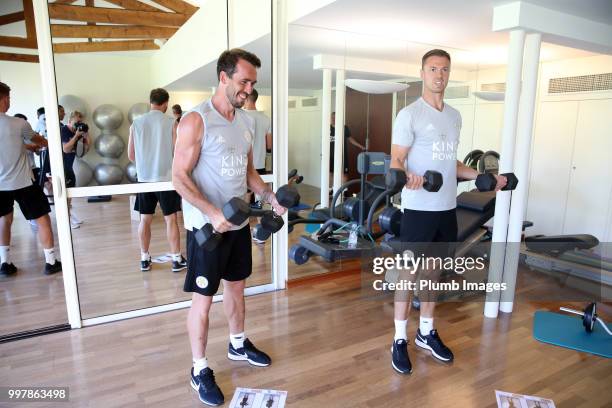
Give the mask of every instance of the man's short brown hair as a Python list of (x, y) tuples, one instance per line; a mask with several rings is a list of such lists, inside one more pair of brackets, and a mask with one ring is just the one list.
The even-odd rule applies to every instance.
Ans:
[(165, 89), (161, 88), (157, 88), (150, 91), (150, 103), (156, 105), (162, 105), (167, 102), (169, 101), (169, 95), (168, 93)]
[(422, 68), (424, 68), (425, 63), (428, 58), (434, 56), (443, 57), (448, 59), (450, 64), (451, 58), (449, 54), (449, 53), (444, 50), (440, 49), (432, 49), (423, 55), (422, 60)]
[(10, 90), (11, 90), (9, 86), (2, 82), (0, 82), (0, 97), (8, 96), (10, 94)]
[(248, 95), (248, 99), (252, 101), (254, 104), (257, 101), (258, 97), (258, 92), (254, 89), (253, 89), (251, 94)]
[(225, 72), (231, 78), (236, 71), (236, 65), (241, 58), (257, 68), (261, 68), (261, 60), (254, 54), (242, 49), (236, 48), (233, 49), (224, 51), (219, 57), (217, 63), (217, 78), (220, 79), (220, 73)]

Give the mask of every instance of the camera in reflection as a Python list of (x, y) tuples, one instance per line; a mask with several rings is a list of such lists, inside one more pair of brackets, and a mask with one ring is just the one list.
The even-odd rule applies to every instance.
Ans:
[(89, 129), (88, 125), (86, 123), (82, 122), (76, 122), (74, 125), (75, 130), (78, 131), (82, 131), (83, 133), (87, 133)]

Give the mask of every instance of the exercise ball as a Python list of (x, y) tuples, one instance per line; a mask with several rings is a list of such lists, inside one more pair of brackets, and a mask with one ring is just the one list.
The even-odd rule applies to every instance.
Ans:
[(80, 187), (89, 185), (93, 177), (93, 171), (89, 165), (83, 160), (79, 158), (76, 158), (73, 165), (73, 170), (76, 176), (76, 186)]
[(150, 105), (146, 103), (136, 103), (129, 109), (128, 114), (128, 120), (131, 125), (135, 119), (150, 111)]
[(95, 142), (95, 151), (103, 157), (112, 158), (120, 158), (123, 153), (125, 149), (125, 143), (121, 137), (115, 134), (110, 133), (106, 133), (99, 135)]
[(124, 175), (123, 170), (120, 166), (112, 164), (101, 163), (96, 166), (94, 173), (94, 177), (99, 185), (105, 185), (120, 184), (122, 180)]
[(104, 104), (96, 108), (93, 114), (93, 118), (94, 122), (98, 128), (106, 130), (111, 130), (119, 128), (121, 126), (123, 119), (123, 115), (120, 109), (113, 105), (108, 104)]
[(138, 181), (137, 176), (135, 163), (131, 162), (129, 163), (128, 163), (125, 169), (125, 173), (127, 178), (130, 182), (135, 183)]
[(78, 111), (82, 113), (84, 120), (88, 115), (88, 110), (89, 110), (85, 101), (79, 97), (74, 95), (65, 95), (59, 98), (59, 104), (63, 106), (65, 113), (65, 117), (64, 122), (68, 122), (71, 112)]

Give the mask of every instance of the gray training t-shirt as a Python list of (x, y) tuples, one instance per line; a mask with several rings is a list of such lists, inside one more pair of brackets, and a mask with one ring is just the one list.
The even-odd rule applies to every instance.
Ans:
[(139, 182), (156, 182), (171, 181), (172, 175), (173, 146), (172, 141), (172, 135), (174, 119), (157, 110), (152, 110), (134, 120), (132, 126), (135, 154), (135, 160), (137, 176)]
[(401, 209), (407, 209), (427, 211), (444, 211), (456, 208), (457, 185), (456, 180), (457, 158), (457, 150), (462, 122), (461, 117), (458, 111), (445, 103), (441, 112), (427, 103), (422, 97), (403, 109), (398, 113), (393, 127), (392, 144), (411, 148), (404, 164), (407, 171), (421, 176), (428, 170), (434, 170), (440, 172), (443, 178), (443, 187), (437, 192), (429, 192), (421, 188), (416, 190), (410, 190), (404, 187), (401, 197)]
[[(192, 112), (200, 114), (204, 123), (204, 133), (201, 145), (199, 159), (192, 171), (191, 177), (199, 190), (211, 204), (220, 209), (233, 197), (244, 197), (247, 191), (247, 174), (248, 154), (252, 147), (255, 124), (253, 119), (241, 109), (236, 109), (234, 119), (231, 123), (215, 109), (211, 101), (207, 100), (194, 108)], [(186, 199), (182, 199), (184, 223), (187, 230), (199, 229), (210, 222), (208, 216), (192, 205)], [(248, 220), (239, 226), (233, 226), (231, 230), (237, 230), (248, 224)]]
[(0, 113), (0, 191), (11, 191), (27, 187), (32, 185), (33, 174), (26, 153), (24, 142), (31, 139), (34, 133), (28, 122), (20, 118), (9, 116), (4, 113)]
[(255, 120), (255, 131), (253, 145), (253, 165), (255, 169), (261, 169), (265, 168), (266, 148), (266, 134), (271, 132), (271, 127), (270, 129), (271, 122), (269, 118), (262, 112), (254, 110), (243, 110)]

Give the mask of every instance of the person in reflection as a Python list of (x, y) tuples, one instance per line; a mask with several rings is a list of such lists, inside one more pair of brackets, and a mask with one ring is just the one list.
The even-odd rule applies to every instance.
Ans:
[[(363, 151), (366, 149), (364, 145), (360, 144), (351, 134), (350, 130), (347, 125), (344, 125), (343, 138), (343, 160), (341, 164), (342, 168), (342, 183), (348, 182), (348, 147), (347, 142)], [(333, 184), (334, 161), (335, 155), (335, 143), (336, 139), (335, 134), (335, 112), (332, 112), (330, 119), (330, 153), (329, 170), (330, 174), (329, 178), (330, 186), (334, 185)]]
[[(176, 134), (177, 122), (165, 114), (168, 108), (169, 94), (165, 89), (157, 88), (150, 91), (150, 111), (134, 120), (130, 128), (128, 147), (128, 157), (136, 166), (138, 182), (164, 182), (171, 181), (172, 159)], [(141, 271), (151, 271), (151, 257), (149, 251), (151, 236), (151, 226), (158, 201), (166, 224), (166, 233), (170, 248), (172, 260), (172, 272), (179, 272), (187, 267), (186, 262), (180, 251), (180, 237), (177, 214), (181, 209), (181, 197), (173, 190), (153, 192), (138, 193), (135, 204), (134, 210), (140, 212), (139, 236), (141, 247), (141, 260), (140, 265)]]
[[(173, 165), (173, 183), (182, 197), (187, 241), (188, 270), (184, 286), (185, 292), (192, 292), (192, 302), (187, 321), (193, 360), (190, 385), (197, 391), (201, 401), (210, 405), (221, 405), (225, 398), (216, 383), (206, 357), (210, 310), (213, 298), (223, 279), (223, 303), (230, 330), (227, 358), (238, 361), (246, 361), (255, 366), (267, 366), (271, 364), (270, 356), (258, 349), (244, 334), (245, 304), (244, 297), (245, 281), (252, 271), (251, 239), (248, 221), (236, 226), (225, 218), (220, 208), (233, 197), (244, 197), (248, 188), (270, 203), (277, 214), (283, 214), (285, 210), (278, 202), (275, 195), (263, 181), (253, 165), (253, 141), (255, 126), (253, 119), (242, 109), (257, 80), (257, 70), (262, 64), (256, 55), (240, 48), (222, 52), (217, 62), (218, 87), (211, 99), (203, 102), (186, 114), (180, 122)], [(223, 237), (215, 249), (209, 251), (199, 246), (194, 234), (209, 223)]]
[(178, 104), (176, 104), (172, 106), (172, 109), (173, 115), (176, 121), (176, 123), (179, 123), (183, 113), (181, 106)]
[[(68, 188), (76, 187), (76, 176), (73, 169), (74, 162), (77, 154), (77, 146), (81, 142), (83, 155), (89, 150), (90, 142), (88, 131), (88, 126), (83, 121), (83, 114), (78, 111), (73, 111), (70, 115), (69, 121), (67, 125), (60, 125), (60, 132), (62, 144), (64, 170), (66, 186)], [(79, 228), (82, 222), (73, 212), (71, 206), (71, 199), (68, 199), (68, 206), (70, 213), (70, 222), (73, 229)], [(63, 107), (60, 112), (60, 118), (62, 115)]]
[[(256, 102), (258, 98), (258, 93), (254, 88), (252, 92), (248, 97), (243, 109), (252, 117), (255, 123), (255, 133), (253, 143), (253, 165), (258, 173), (261, 175), (266, 173), (265, 164), (267, 146), (272, 146), (271, 122), (269, 118), (262, 112), (257, 111), (256, 106)], [(249, 191), (251, 207), (257, 209), (262, 209), (261, 197), (256, 196)], [(264, 242), (252, 238), (260, 244)]]
[[(28, 122), (20, 118), (12, 117), (6, 114), (10, 107), (10, 87), (0, 81), (0, 146), (0, 204), (0, 275), (7, 276), (15, 274), (18, 270), (10, 260), (9, 253), (14, 200), (18, 203), (24, 216), (28, 220), (35, 220), (38, 227), (38, 236), (44, 252), (45, 260), (44, 274), (52, 274), (62, 271), (61, 262), (56, 259), (54, 248), (54, 239), (49, 215), (50, 211), (50, 206), (40, 186), (33, 182), (33, 174), (26, 153), (27, 149), (37, 149), (41, 146), (46, 146), (46, 140), (34, 132)], [(27, 139), (32, 143), (26, 144)]]

